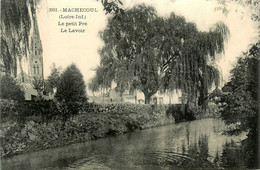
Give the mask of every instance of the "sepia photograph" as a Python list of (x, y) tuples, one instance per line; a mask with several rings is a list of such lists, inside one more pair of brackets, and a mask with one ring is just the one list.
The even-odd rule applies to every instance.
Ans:
[(206, 169), (260, 169), (259, 144), (259, 102), (260, 18), (260, 0), (254, 0), (44, 0), (0, 0), (1, 10), (0, 104), (0, 170), (62, 170), (66, 169), (81, 170), (120, 170), (131, 169), (135, 170)]

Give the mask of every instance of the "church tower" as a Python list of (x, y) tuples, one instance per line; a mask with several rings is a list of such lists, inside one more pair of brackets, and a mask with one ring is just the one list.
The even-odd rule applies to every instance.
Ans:
[[(16, 80), (24, 86), (32, 86), (35, 77), (39, 80), (43, 80), (44, 76), (43, 63), (43, 50), (39, 31), (37, 19), (37, 11), (36, 9), (32, 7), (30, 3), (28, 3), (28, 10), (30, 22), (30, 29), (28, 37), (29, 39), (29, 47), (25, 50), (23, 54), (19, 54), (23, 56), (17, 56), (17, 75)], [(36, 4), (32, 5), (36, 7)]]
[(31, 78), (36, 77), (36, 78), (43, 79), (43, 57), (42, 53), (43, 53), (42, 45), (39, 32), (37, 20), (35, 17), (37, 16), (34, 17), (33, 28), (33, 32), (31, 36), (29, 54), (29, 75)]
[[(39, 82), (39, 86), (41, 84), (40, 82), (44, 80), (43, 54), (43, 50), (38, 26), (37, 17), (37, 11), (32, 9), (28, 3), (29, 7), (27, 8), (32, 10), (29, 10), (31, 25), (29, 37), (29, 47), (27, 51), (27, 57), (24, 57), (25, 62), (23, 63), (22, 64), (22, 68), (20, 72), (20, 77), (19, 75), (18, 80), (20, 79), (21, 84), (23, 87), (25, 94), (25, 100), (35, 100), (35, 99), (39, 94), (39, 93), (35, 88), (35, 84), (36, 86)], [(44, 94), (44, 98), (46, 97)]]

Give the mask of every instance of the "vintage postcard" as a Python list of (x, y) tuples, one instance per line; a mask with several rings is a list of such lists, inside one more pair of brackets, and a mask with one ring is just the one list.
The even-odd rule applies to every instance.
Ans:
[(0, 138), (1, 142), (1, 170), (15, 169), (168, 169), (231, 169), (260, 168), (259, 163), (258, 95), (260, 47), (260, 1), (254, 0), (83, 0), (1, 0), (1, 19), (0, 98), (1, 120)]

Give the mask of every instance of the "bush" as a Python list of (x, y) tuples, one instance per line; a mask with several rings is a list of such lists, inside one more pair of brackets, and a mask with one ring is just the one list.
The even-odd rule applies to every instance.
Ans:
[(174, 118), (176, 123), (178, 123), (184, 121), (189, 121), (194, 120), (196, 119), (194, 115), (194, 111), (191, 110), (188, 106), (189, 105), (179, 104), (172, 104), (171, 106), (170, 104), (166, 112), (168, 116), (169, 115), (172, 115)]
[(34, 120), (37, 122), (47, 122), (54, 117), (57, 117), (59, 114), (58, 110), (54, 101), (13, 101), (0, 99), (1, 115), (1, 121), (4, 122), (10, 120), (15, 121), (19, 123), (23, 123), (27, 120)]
[(24, 100), (24, 93), (21, 88), (9, 74), (5, 74), (7, 75), (1, 76), (0, 87), (0, 92), (1, 90), (0, 97), (1, 99), (16, 100)]

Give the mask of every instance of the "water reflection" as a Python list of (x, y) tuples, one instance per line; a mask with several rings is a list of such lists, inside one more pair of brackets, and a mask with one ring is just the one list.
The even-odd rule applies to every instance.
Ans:
[(232, 140), (230, 141), (232, 142), (227, 142), (224, 144), (222, 153), (220, 161), (217, 163), (219, 163), (221, 167), (229, 168), (233, 167), (234, 168), (244, 167), (244, 156), (240, 147)]
[(69, 146), (57, 148), (26, 154), (3, 160), (2, 163), (3, 169), (159, 169), (188, 168), (210, 168), (243, 167), (243, 156), (239, 147), (239, 142), (245, 138), (245, 133), (235, 137), (223, 135), (223, 131), (228, 129), (221, 120), (215, 119), (203, 119), (203, 120), (181, 123), (173, 125), (139, 131), (132, 133), (79, 144), (74, 144)]

